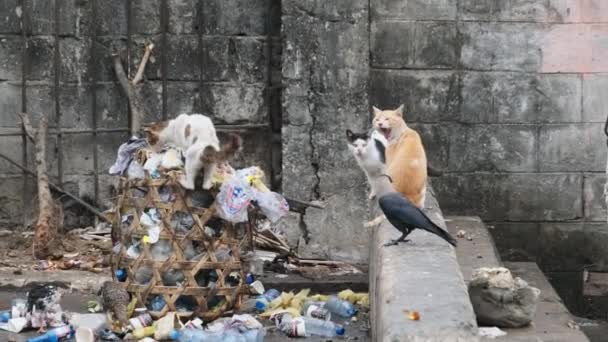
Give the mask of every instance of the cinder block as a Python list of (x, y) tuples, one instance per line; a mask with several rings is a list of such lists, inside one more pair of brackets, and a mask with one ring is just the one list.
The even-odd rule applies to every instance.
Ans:
[(213, 116), (216, 123), (238, 124), (239, 123), (266, 123), (268, 114), (267, 106), (263, 95), (264, 89), (264, 85), (242, 85), (206, 84), (202, 93), (202, 104), (203, 112)]
[(539, 145), (539, 166), (541, 171), (605, 171), (606, 150), (605, 141), (605, 137), (602, 124), (581, 124), (544, 126), (540, 128)]
[(8, 177), (0, 179), (0, 208), (2, 208), (0, 211), (0, 224), (3, 228), (12, 230), (16, 228), (16, 226), (21, 226), (23, 222), (22, 207), (23, 209), (23, 179), (19, 176), (15, 176), (13, 177)]
[(585, 208), (584, 211), (586, 220), (591, 221), (600, 221), (605, 222), (608, 218), (608, 213), (606, 207), (606, 202), (604, 194), (604, 189), (606, 182), (606, 177), (604, 173), (600, 173), (596, 174), (586, 174), (584, 177), (584, 194), (583, 192)]
[(491, 232), (502, 259), (512, 261), (536, 261), (539, 250), (539, 245), (540, 224), (536, 223), (514, 222), (499, 222), (493, 224), (493, 229), (490, 229)]
[(416, 37), (415, 32), (416, 23), (410, 22), (376, 22), (371, 24), (371, 39), (370, 43), (371, 59), (371, 63), (372, 67), (385, 68), (400, 68), (413, 64), (415, 59), (414, 41)]
[[(199, 84), (198, 82), (167, 82), (167, 107), (168, 117), (175, 117), (182, 113), (192, 113), (199, 112), (201, 110), (195, 111), (195, 107), (200, 107)], [(202, 113), (205, 114), (209, 113)]]
[(449, 171), (466, 171), (470, 172), (481, 171), (494, 171), (513, 172), (536, 171), (536, 127), (531, 126), (509, 125), (505, 126), (491, 125), (484, 125), (464, 126), (452, 125), (449, 146), (449, 154), (450, 158)]
[(59, 42), (60, 60), (60, 78), (62, 82), (75, 82), (79, 83), (86, 82), (90, 76), (89, 66), (91, 46), (91, 40), (87, 38), (73, 39), (75, 38), (61, 38)]
[(20, 84), (5, 82), (0, 82), (0, 111), (5, 114), (0, 116), (0, 127), (18, 127), (16, 114), (21, 112), (21, 99), (22, 89)]
[(422, 68), (448, 68), (456, 66), (460, 58), (459, 51), (460, 42), (457, 36), (457, 28), (455, 23), (437, 22), (432, 23), (417, 23), (415, 27), (415, 57), (414, 66)]
[(576, 219), (582, 217), (582, 176), (578, 174), (499, 174), (495, 173), (489, 174), (472, 173), (470, 174), (446, 175), (434, 179), (433, 184), (440, 200), (441, 206), (445, 212), (466, 215), (479, 215), (482, 219), (492, 221), (560, 221)]
[(17, 0), (5, 0), (0, 2), (0, 13), (3, 13), (2, 18), (0, 18), (0, 33), (13, 34), (21, 32), (20, 25), (21, 20), (19, 15), (23, 10), (21, 7), (21, 1)]
[(284, 180), (282, 186), (282, 191), (285, 196), (296, 198), (300, 198), (304, 200), (309, 200), (313, 195), (314, 184), (316, 184), (315, 170), (308, 156), (312, 156), (312, 151), (310, 143), (310, 126), (299, 126), (291, 125), (289, 126), (283, 126), (282, 132), (282, 136), (288, 136), (291, 138), (282, 140), (283, 149), (282, 150), (283, 161), (282, 170), (282, 176)]
[(525, 71), (535, 71), (540, 70), (543, 57), (541, 46), (541, 38), (544, 32), (542, 26), (538, 24), (518, 23), (462, 22), (460, 26), (463, 42), (461, 53), (461, 63), (466, 69), (481, 70), (502, 70)]
[(490, 20), (495, 18), (496, 14), (500, 12), (501, 8), (509, 1), (495, 0), (480, 1), (476, 0), (459, 0), (458, 14), (461, 19), (466, 20)]
[(382, 109), (396, 108), (401, 104), (405, 104), (404, 119), (408, 122), (437, 122), (444, 119), (450, 119), (458, 115), (460, 99), (459, 77), (456, 73), (449, 71), (421, 71), (399, 70), (370, 70), (370, 85), (371, 89), (370, 104)]
[(412, 1), (392, 0), (371, 0), (370, 5), (374, 18), (392, 18), (401, 19), (424, 20), (455, 20), (457, 12), (457, 0), (416, 0)]
[[(22, 165), (23, 165), (22, 156), (22, 136), (0, 136), (0, 146), (3, 146), (2, 152), (5, 156)], [(22, 171), (5, 160), (0, 158), (0, 174), (21, 174)]]
[(110, 166), (114, 164), (119, 146), (125, 142), (129, 139), (129, 134), (126, 132), (122, 133), (100, 133), (98, 136), (98, 168), (97, 170), (98, 174), (108, 174)]
[(172, 35), (167, 38), (167, 77), (169, 80), (196, 81), (200, 79), (200, 57), (198, 45), (199, 45), (197, 36), (176, 36)]
[(54, 54), (55, 50), (54, 45), (54, 38), (50, 37), (44, 37), (41, 36), (28, 39), (27, 51), (28, 65), (29, 64), (27, 78), (29, 80), (52, 80), (54, 76)]
[[(59, 7), (59, 18), (58, 27), (60, 35), (81, 36), (89, 35), (91, 33), (92, 13), (92, 7), (91, 2), (75, 0), (32, 0), (24, 2), (25, 6), (25, 12), (29, 19), (30, 32), (35, 35), (54, 35), (56, 30), (55, 13), (55, 2)], [(15, 13), (14, 7), (11, 12)]]
[(268, 12), (268, 0), (238, 0), (234, 1), (214, 0), (205, 2), (203, 13), (203, 28), (205, 34), (214, 35), (265, 35), (265, 22)]
[(127, 35), (127, 2), (122, 0), (108, 0), (103, 2), (99, 1), (95, 3), (97, 7), (98, 26), (97, 29), (98, 35)]
[(517, 73), (491, 72), (468, 72), (463, 75), (462, 86), (462, 103), (460, 121), (474, 123), (482, 122), (515, 123), (528, 123), (579, 122), (581, 117), (581, 99), (582, 94), (580, 78), (576, 75), (533, 75)]
[(122, 92), (118, 84), (98, 84), (95, 90), (97, 99), (97, 126), (103, 128), (128, 128), (128, 101), (126, 97)]
[(93, 151), (95, 147), (92, 143), (91, 134), (70, 134), (63, 136), (62, 145), (62, 163), (64, 175), (77, 175), (90, 174), (95, 172), (94, 165), (94, 153)]
[(22, 54), (21, 50), (23, 45), (22, 39), (16, 35), (12, 37), (4, 37), (0, 39), (0, 79), (7, 80), (13, 80), (20, 81), (22, 73)]
[[(162, 120), (162, 82), (158, 81), (147, 81), (142, 84), (140, 91), (141, 97), (145, 106), (143, 122), (148, 123)], [(167, 99), (168, 103), (172, 103), (172, 98), (168, 94)], [(172, 117), (173, 113), (169, 110), (168, 117)], [(169, 82), (167, 86), (169, 87), (172, 82)]]
[(448, 169), (448, 159), (450, 144), (450, 130), (447, 126), (440, 124), (411, 124), (408, 126), (417, 131), (421, 137), (425, 149), (427, 160), (427, 164), (431, 166), (436, 170), (440, 170), (444, 171)]
[(582, 118), (584, 122), (605, 122), (607, 114), (606, 109), (608, 106), (608, 97), (605, 95), (608, 94), (608, 75), (592, 74), (587, 74), (583, 76), (583, 111)]
[(93, 120), (92, 103), (92, 95), (94, 88), (89, 85), (62, 85), (59, 97), (60, 101), (61, 121), (60, 120), (61, 127), (79, 129), (91, 129)]
[(167, 0), (168, 10), (168, 16), (169, 20), (168, 31), (173, 34), (197, 34), (200, 30), (199, 26), (201, 22), (200, 3), (203, 2), (175, 0)]
[(148, 35), (160, 33), (161, 31), (161, 0), (134, 0), (132, 3), (132, 34), (144, 34)]

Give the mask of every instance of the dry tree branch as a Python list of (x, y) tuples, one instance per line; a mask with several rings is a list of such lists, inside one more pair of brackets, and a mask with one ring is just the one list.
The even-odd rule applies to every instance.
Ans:
[(154, 45), (155, 44), (151, 43), (145, 47), (145, 51), (144, 54), (137, 71), (131, 83), (135, 86), (140, 82), (143, 78), (144, 71), (153, 49), (154, 49)]
[(46, 162), (46, 140), (48, 129), (48, 121), (46, 115), (42, 115), (38, 125), (38, 129), (34, 131), (28, 113), (22, 113), (20, 116), (24, 127), (29, 137), (34, 140), (35, 148), (35, 155), (38, 195), (39, 206), (38, 215), (32, 246), (34, 258), (44, 259), (50, 255), (50, 247), (56, 237), (58, 231), (63, 225), (63, 213), (61, 205), (57, 204), (52, 197), (49, 186), (49, 181)]

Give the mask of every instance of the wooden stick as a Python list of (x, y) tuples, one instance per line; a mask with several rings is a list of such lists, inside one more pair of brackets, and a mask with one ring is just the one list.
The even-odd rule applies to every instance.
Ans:
[(136, 136), (141, 126), (141, 121), (144, 116), (143, 107), (139, 96), (133, 86), (129, 81), (125, 72), (119, 55), (115, 54), (113, 57), (113, 64), (116, 76), (124, 92), (128, 99), (131, 112), (130, 124), (131, 128), (131, 135)]
[(25, 113), (20, 113), (19, 116), (23, 125), (26, 134), (29, 138), (30, 140), (35, 141), (35, 134), (36, 134), (33, 128), (29, 119), (29, 115)]
[[(54, 190), (71, 198), (101, 219), (106, 222), (110, 222), (104, 214), (96, 208), (92, 206), (78, 197), (66, 191), (62, 188), (56, 185), (49, 181), (49, 186)], [(28, 174), (36, 177), (36, 174), (8, 157), (1, 153), (0, 152), (0, 157), (17, 167)]]
[(137, 71), (131, 83), (135, 86), (136, 85), (142, 80), (146, 65), (150, 57), (151, 53), (154, 48), (154, 44), (150, 43), (145, 47), (145, 51)]
[(306, 208), (311, 207), (319, 209), (324, 209), (324, 207), (320, 205), (308, 202), (298, 200), (289, 198), (286, 197), (286, 201), (288, 202), (290, 211), (300, 213), (305, 213)]

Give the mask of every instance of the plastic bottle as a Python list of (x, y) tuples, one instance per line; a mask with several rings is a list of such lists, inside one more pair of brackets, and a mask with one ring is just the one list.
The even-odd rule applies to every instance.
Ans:
[(183, 342), (219, 342), (223, 341), (223, 333), (215, 333), (203, 330), (194, 329), (190, 329), (186, 328), (181, 330), (173, 330), (170, 335), (171, 339), (176, 341)]
[(326, 302), (314, 301), (306, 301), (302, 310), (303, 316), (315, 318), (329, 321), (331, 318), (331, 313), (328, 309), (324, 308)]
[(126, 270), (121, 268), (122, 269), (117, 269), (115, 272), (116, 279), (120, 282), (124, 282), (126, 280), (127, 276)]
[(226, 331), (225, 331), (222, 336), (222, 341), (225, 342), (247, 342), (246, 338), (237, 330), (231, 329)]
[(357, 311), (356, 309), (350, 302), (342, 300), (335, 296), (330, 296), (324, 306), (324, 308), (328, 310), (332, 313), (344, 317), (351, 317), (355, 315)]
[(271, 301), (279, 297), (281, 294), (278, 290), (274, 289), (269, 289), (263, 294), (259, 296), (256, 302), (256, 308), (260, 311), (265, 311), (268, 307)]
[(332, 322), (309, 317), (301, 317), (304, 321), (305, 325), (305, 332), (306, 336), (313, 336), (311, 335), (326, 337), (331, 337), (340, 336), (344, 335), (345, 331), (343, 327)]
[(290, 314), (285, 314), (281, 316), (283, 317), (278, 318), (278, 325), (279, 329), (289, 337), (302, 337), (306, 336), (305, 322), (302, 317), (293, 318)]
[(61, 340), (65, 338), (70, 338), (75, 334), (75, 330), (70, 326), (64, 326), (53, 329), (40, 336), (28, 339), (27, 342), (56, 342)]
[(261, 329), (256, 329), (248, 330), (242, 333), (242, 335), (245, 339), (246, 342), (263, 342), (265, 334), (265, 329), (263, 328), (259, 328)]

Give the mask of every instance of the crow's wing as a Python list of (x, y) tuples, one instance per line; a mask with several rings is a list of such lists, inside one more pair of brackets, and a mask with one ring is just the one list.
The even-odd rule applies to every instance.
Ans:
[(387, 219), (398, 229), (408, 228), (409, 229), (417, 228), (426, 230), (441, 237), (455, 246), (456, 241), (444, 230), (435, 224), (427, 215), (399, 193), (390, 193), (379, 198), (379, 205)]

